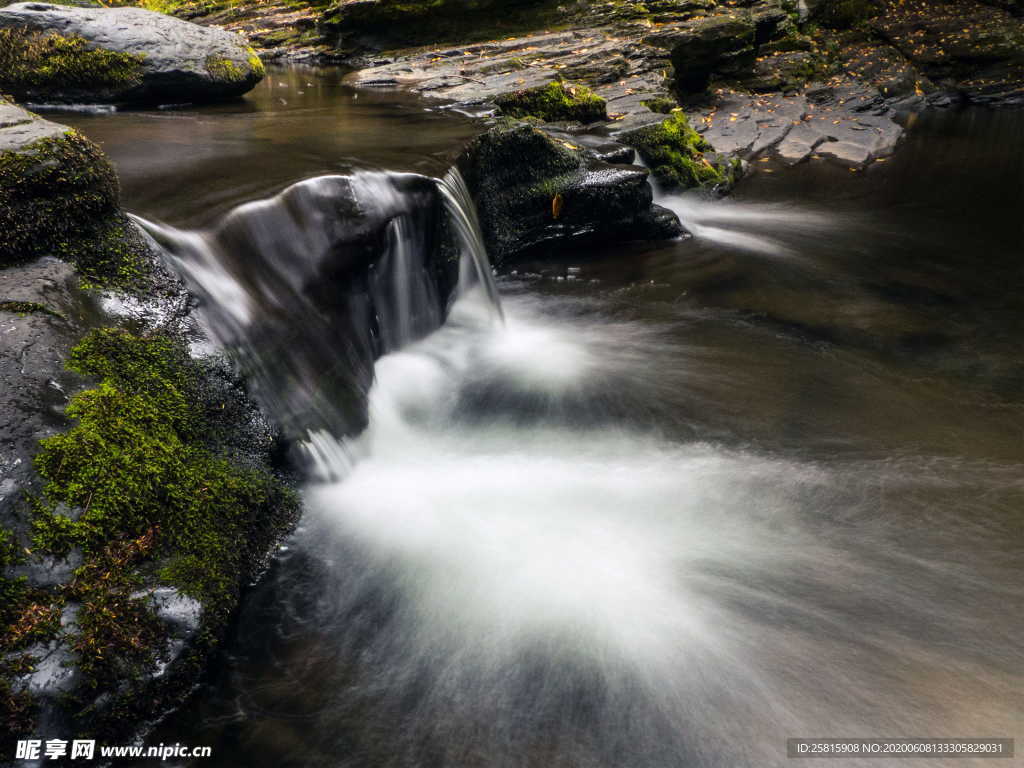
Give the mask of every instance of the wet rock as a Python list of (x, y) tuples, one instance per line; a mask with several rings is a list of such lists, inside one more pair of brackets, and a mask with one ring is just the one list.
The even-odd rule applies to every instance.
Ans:
[(496, 264), (553, 243), (578, 242), (599, 238), (604, 241), (677, 236), (682, 230), (677, 220), (654, 207), (646, 170), (635, 166), (607, 164), (580, 146), (556, 140), (532, 125), (507, 123), (496, 126), (472, 142), (457, 161), (477, 204), (487, 245)]
[[(45, 258), (32, 263), (0, 270), (0, 482), (0, 524), (17, 532), (27, 530), (26, 512), (21, 503), (24, 494), (34, 483), (32, 461), (39, 439), (59, 432), (67, 425), (62, 411), (78, 380), (63, 367), (67, 351), (81, 330), (80, 320), (87, 310), (86, 302), (77, 291), (77, 281), (72, 267), (55, 259)], [(47, 564), (40, 564), (38, 582), (52, 581)]]
[(162, 587), (151, 590), (147, 594), (153, 601), (157, 616), (183, 634), (192, 634), (200, 627), (203, 610), (202, 605), (198, 600), (182, 594), (179, 590), (169, 587)]
[(600, 138), (587, 140), (580, 136), (579, 142), (589, 148), (599, 160), (607, 163), (629, 165), (634, 163), (636, 158), (636, 152), (634, 148), (622, 143), (601, 141)]
[(803, 117), (807, 106), (806, 99), (801, 96), (783, 97), (779, 95), (752, 97), (743, 93), (724, 91), (718, 94), (710, 110), (706, 111), (696, 127), (718, 151), (736, 154), (746, 159), (751, 159), (780, 143)]
[(206, 27), (140, 8), (71, 7), (29, 2), (16, 4), (0, 9), (0, 39), (4, 44), (0, 59), (0, 90), (28, 102), (173, 102), (218, 100), (238, 97), (250, 90), (264, 77), (263, 64), (240, 36), (219, 29)]
[(860, 42), (845, 46), (840, 53), (840, 59), (844, 70), (848, 78), (857, 80), (873, 87), (884, 97), (891, 100), (921, 99), (925, 93), (935, 92), (936, 87), (930, 80), (911, 65), (896, 48), (886, 44), (873, 41), (868, 43)]

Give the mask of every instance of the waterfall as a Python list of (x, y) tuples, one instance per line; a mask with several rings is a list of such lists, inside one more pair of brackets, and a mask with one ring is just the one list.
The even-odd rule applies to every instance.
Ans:
[(498, 320), (504, 320), (499, 293), (495, 284), (475, 204), (464, 179), (457, 167), (453, 166), (440, 181), (439, 187), (462, 249), (459, 277), (459, 293), (463, 294), (475, 286), (482, 288)]
[[(207, 230), (186, 231), (136, 218), (201, 303), (200, 318), (210, 338), (235, 356), (260, 402), (291, 436), (322, 446), (312, 435), (344, 435), (360, 430), (365, 424), (365, 394), (373, 379), (373, 360), (418, 340), (439, 327), (445, 318), (450, 293), (461, 295), (481, 287), (490, 312), (500, 321), (501, 309), (473, 202), (457, 170), (440, 181), (413, 174), (371, 172), (317, 177), (292, 185), (273, 197), (240, 205)], [(458, 276), (448, 274), (455, 266), (449, 256), (454, 251), (459, 254)]]

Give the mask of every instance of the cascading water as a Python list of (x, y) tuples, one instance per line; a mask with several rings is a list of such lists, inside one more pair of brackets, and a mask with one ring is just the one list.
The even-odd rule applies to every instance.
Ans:
[[(440, 195), (462, 254), (457, 297), (445, 316), (433, 273), (431, 195), (409, 179), (382, 175), (319, 178), (235, 211), (215, 232), (183, 233), (148, 225), (201, 295), (213, 334), (251, 359), (264, 401), (296, 425), (313, 461), (305, 519), (275, 585), (278, 642), (254, 681), (242, 673), (238, 707), (276, 742), (301, 743), (304, 763), (379, 768), (402, 766), (572, 768), (786, 765), (785, 739), (792, 736), (997, 735), (1019, 732), (1020, 653), (1006, 607), (1021, 603), (1021, 587), (998, 578), (1015, 553), (1001, 546), (1008, 522), (984, 514), (993, 503), (1012, 509), (1024, 492), (1016, 465), (922, 457), (853, 458), (816, 462), (723, 440), (694, 439), (694, 412), (733, 384), (698, 342), (677, 343), (678, 322), (640, 320), (625, 307), (533, 292), (509, 282), (499, 302), (470, 197), (455, 172), (440, 182)], [(323, 373), (366, 365), (378, 353), (367, 400), (369, 422), (358, 436), (345, 429)], [(379, 249), (364, 272), (351, 267), (366, 262), (360, 243)], [(252, 764), (280, 764), (254, 747)]]
[(439, 187), (462, 249), (459, 271), (459, 290), (462, 295), (476, 286), (483, 290), (493, 311), (500, 320), (504, 319), (499, 295), (493, 277), (475, 205), (461, 172), (454, 165), (439, 182)]
[(364, 172), (348, 176), (320, 176), (291, 186), (273, 198), (241, 205), (210, 230), (195, 232), (178, 230), (138, 219), (202, 301), (202, 318), (211, 337), (236, 355), (264, 405), (293, 437), (324, 429), (338, 434), (359, 426), (353, 417), (371, 379), (373, 357), (408, 344), (439, 326), (444, 312), (445, 275), (436, 258), (441, 247), (440, 212), (435, 181), (417, 175)]

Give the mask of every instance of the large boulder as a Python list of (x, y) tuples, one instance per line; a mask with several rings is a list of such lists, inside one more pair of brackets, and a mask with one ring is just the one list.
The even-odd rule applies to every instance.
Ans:
[(19, 3), (0, 9), (0, 91), (29, 102), (152, 103), (220, 100), (238, 97), (252, 89), (265, 75), (260, 59), (240, 36), (215, 28), (202, 26), (139, 8), (104, 8), (59, 6), (41, 3)]
[(456, 161), (478, 206), (483, 234), (495, 264), (553, 243), (666, 238), (680, 235), (683, 229), (673, 214), (652, 203), (653, 196), (646, 169), (633, 165), (609, 164), (592, 152), (567, 141), (557, 140), (531, 124), (502, 122), (474, 140)]

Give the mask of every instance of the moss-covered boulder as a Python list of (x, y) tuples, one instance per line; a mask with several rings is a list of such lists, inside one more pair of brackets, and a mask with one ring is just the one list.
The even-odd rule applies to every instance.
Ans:
[(43, 119), (30, 112), (0, 100), (0, 267), (48, 255), (73, 263), (84, 277), (96, 283), (128, 286), (142, 279), (148, 269), (148, 252), (139, 235), (120, 209), (118, 180), (112, 166), (96, 145), (72, 129)]
[(505, 120), (474, 140), (460, 156), (457, 163), (477, 203), (481, 224), (490, 253), (496, 263), (548, 246), (599, 239), (603, 241), (672, 237), (681, 233), (681, 226), (672, 213), (652, 204), (652, 193), (646, 169), (630, 165), (611, 165), (596, 158), (594, 154), (568, 141), (555, 139), (533, 125)]
[(722, 189), (732, 186), (741, 170), (737, 160), (723, 159), (714, 154), (714, 148), (691, 126), (682, 110), (674, 111), (665, 121), (629, 132), (619, 137), (621, 141), (635, 148), (661, 184), (671, 188), (712, 187)]
[[(293, 527), (298, 511), (297, 499), (272, 469), (275, 435), (239, 386), (229, 367), (218, 361), (192, 359), (179, 333), (152, 329), (133, 332), (111, 327), (94, 330), (69, 351), (54, 345), (49, 352), (66, 353), (68, 373), (91, 384), (70, 398), (65, 414), (71, 422), (38, 442), (33, 463), (38, 474), (34, 491), (21, 496), (20, 507), (7, 507), (0, 519), (0, 593), (8, 620), (0, 632), (0, 720), (18, 724), (18, 734), (46, 733), (58, 721), (62, 730), (115, 740), (128, 738), (145, 722), (174, 706), (190, 689), (221, 636), (242, 588), (259, 573), (276, 542)], [(71, 563), (49, 579), (46, 563)]]
[(546, 122), (563, 121), (574, 121), (582, 123), (591, 123), (607, 119), (606, 101), (584, 85), (572, 84), (560, 81), (554, 81), (545, 86), (515, 91), (501, 95), (494, 100), (502, 113), (510, 117), (523, 118), (534, 117)]
[(204, 101), (235, 98), (252, 89), (265, 76), (262, 62), (240, 36), (215, 28), (202, 26), (139, 8), (72, 7), (37, 3), (18, 3), (0, 9), (0, 91), (23, 101), (42, 103), (96, 102), (129, 103)]

